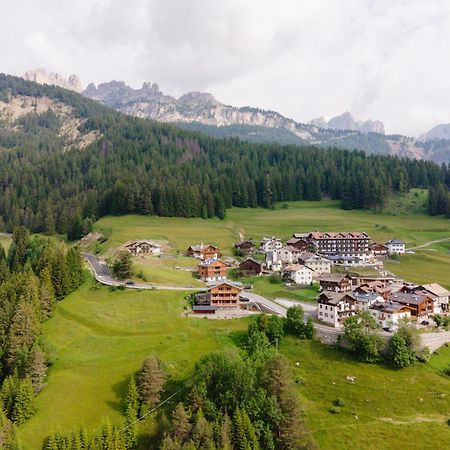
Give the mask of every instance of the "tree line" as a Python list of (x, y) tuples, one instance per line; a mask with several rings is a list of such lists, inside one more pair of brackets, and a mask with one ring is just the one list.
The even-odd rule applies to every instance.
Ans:
[(56, 303), (77, 288), (83, 280), (83, 269), (81, 257), (77, 249), (73, 248), (66, 250), (60, 245), (40, 236), (30, 237), (28, 230), (18, 225), (14, 230), (8, 253), (0, 246), (0, 438), (1, 448), (15, 448), (14, 426), (22, 423), (34, 413), (34, 397), (43, 389), (47, 368), (52, 363), (52, 350), (42, 335), (42, 323), (51, 316)]
[(5, 228), (11, 230), (14, 225), (21, 224), (36, 232), (66, 233), (74, 240), (89, 230), (92, 222), (104, 215), (139, 214), (156, 214), (162, 216), (200, 217), (225, 217), (226, 209), (232, 207), (273, 207), (276, 201), (319, 200), (324, 197), (341, 200), (343, 208), (381, 208), (391, 192), (407, 192), (411, 187), (432, 188), (441, 185), (447, 192), (450, 185), (450, 168), (446, 165), (439, 166), (429, 161), (410, 160), (391, 156), (367, 155), (363, 152), (290, 145), (254, 144), (234, 139), (218, 139), (195, 132), (184, 131), (173, 126), (122, 115), (75, 93), (51, 86), (44, 86), (0, 74), (0, 94), (7, 99), (16, 95), (45, 96), (65, 103), (73, 108), (74, 114), (86, 121), (80, 127), (81, 132), (100, 131), (101, 137), (86, 148), (65, 150), (63, 138), (55, 131), (57, 120), (48, 112), (42, 117), (33, 113), (17, 122), (15, 130), (7, 128), (0, 132), (0, 166), (0, 212)]

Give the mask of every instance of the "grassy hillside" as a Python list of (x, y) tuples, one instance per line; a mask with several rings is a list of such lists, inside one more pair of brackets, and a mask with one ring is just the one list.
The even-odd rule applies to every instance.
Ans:
[[(93, 430), (106, 418), (114, 423), (122, 419), (120, 402), (128, 379), (147, 355), (155, 351), (167, 363), (170, 373), (175, 380), (183, 379), (204, 352), (236, 346), (249, 320), (213, 321), (183, 317), (184, 293), (165, 291), (112, 291), (104, 287), (95, 290), (93, 282), (89, 280), (76, 292), (59, 304), (53, 318), (44, 325), (45, 337), (55, 349), (56, 360), (49, 372), (48, 384), (37, 398), (37, 414), (18, 429), (26, 450), (38, 449), (44, 437), (52, 430), (71, 430), (83, 424)], [(450, 380), (439, 373), (450, 359), (450, 348), (443, 349), (426, 365), (395, 371), (383, 367), (358, 363), (347, 355), (316, 343), (297, 342), (288, 338), (280, 348), (292, 361), (294, 373), (298, 380), (298, 390), (306, 405), (306, 422), (322, 448), (361, 448), (376, 449), (439, 448), (441, 443), (450, 440), (450, 428), (444, 422), (450, 413)], [(108, 239), (99, 248), (103, 254), (109, 254), (125, 242), (137, 238), (161, 239), (171, 242), (173, 255), (195, 242), (212, 242), (229, 254), (240, 233), (258, 240), (265, 235), (289, 236), (293, 233), (315, 229), (367, 231), (373, 238), (382, 242), (393, 237), (404, 239), (411, 246), (450, 236), (450, 226), (448, 220), (421, 215), (407, 216), (377, 215), (366, 212), (341, 210), (336, 202), (290, 202), (288, 209), (228, 209), (226, 220), (166, 218), (143, 216), (106, 217), (95, 223), (95, 229), (103, 232)], [(439, 281), (448, 286), (450, 262), (447, 244), (439, 244), (411, 255), (406, 255), (388, 267), (393, 271), (414, 281)], [(171, 258), (146, 265), (145, 274), (152, 282), (159, 276), (161, 281), (166, 281), (162, 268), (172, 265)], [(280, 287), (265, 279), (256, 281), (255, 290), (269, 296), (278, 296)], [(333, 415), (328, 411), (337, 397), (344, 399), (346, 404), (342, 413)], [(173, 282), (186, 281), (181, 274), (172, 269)], [(347, 374), (358, 377), (355, 386), (345, 381)], [(177, 264), (188, 266), (190, 261), (185, 258), (177, 258)], [(300, 368), (294, 365), (299, 360)]]
[[(48, 384), (37, 398), (37, 414), (18, 429), (26, 450), (39, 449), (43, 438), (52, 430), (70, 430), (84, 424), (89, 429), (96, 429), (105, 418), (114, 423), (121, 420), (121, 399), (124, 395), (128, 378), (139, 366), (146, 355), (155, 352), (164, 360), (173, 379), (181, 380), (203, 353), (234, 346), (239, 342), (247, 325), (247, 319), (221, 321), (187, 318), (182, 316), (183, 294), (164, 291), (133, 292), (125, 291), (112, 291), (104, 287), (93, 291), (93, 282), (87, 281), (82, 288), (59, 304), (54, 317), (45, 324), (45, 338), (55, 347), (56, 361), (49, 373)], [(450, 429), (444, 422), (450, 410), (450, 380), (439, 373), (450, 356), (449, 348), (444, 349), (425, 366), (415, 366), (402, 371), (395, 371), (378, 366), (358, 363), (346, 354), (318, 344), (286, 339), (280, 349), (291, 359), (299, 393), (306, 405), (306, 420), (309, 428), (322, 448), (350, 448), (372, 448), (381, 449), (410, 448), (407, 443), (412, 442), (420, 448), (439, 448), (438, 443), (450, 439)], [(343, 398), (346, 404), (341, 414), (333, 415), (329, 411), (335, 398)], [(354, 386), (346, 381), (346, 375), (357, 376)], [(300, 368), (294, 365), (299, 360)]]
[(83, 287), (59, 304), (54, 317), (46, 323), (44, 331), (46, 338), (55, 349), (56, 360), (49, 372), (48, 384), (37, 398), (37, 414), (20, 428), (20, 436), (27, 450), (39, 449), (43, 439), (52, 430), (71, 430), (83, 424), (92, 429), (98, 426), (106, 417), (115, 423), (121, 419), (121, 403), (129, 378), (139, 367), (145, 357), (156, 352), (167, 364), (170, 373), (173, 377), (182, 378), (193, 366), (196, 360), (204, 353), (233, 345), (238, 336), (237, 332), (246, 329), (246, 320), (212, 321), (201, 319), (183, 318), (184, 293), (164, 291), (111, 291), (107, 288), (93, 289), (93, 282), (87, 281)]
[[(264, 236), (275, 235), (284, 238), (290, 237), (294, 232), (305, 232), (313, 230), (336, 231), (367, 231), (374, 241), (383, 242), (395, 238), (404, 240), (408, 247), (420, 245), (436, 240), (450, 238), (450, 223), (448, 219), (432, 217), (421, 214), (396, 216), (389, 213), (376, 214), (364, 211), (346, 211), (339, 208), (338, 201), (323, 201), (319, 202), (290, 202), (287, 209), (283, 209), (278, 205), (277, 210), (233, 208), (227, 211), (227, 218), (223, 221), (216, 219), (197, 219), (167, 218), (148, 216), (104, 217), (95, 224), (95, 229), (103, 232), (108, 239), (100, 246), (100, 251), (107, 254), (128, 240), (137, 238), (162, 239), (170, 241), (174, 252), (182, 252), (193, 243), (207, 242), (216, 245), (226, 254), (231, 255), (233, 243), (238, 241), (241, 233), (247, 238), (252, 237), (257, 241)], [(450, 263), (449, 242), (434, 245), (410, 255), (404, 255), (397, 261), (387, 263), (387, 268), (411, 281), (419, 283), (436, 281), (450, 288)], [(151, 277), (151, 269), (147, 268), (147, 274)]]

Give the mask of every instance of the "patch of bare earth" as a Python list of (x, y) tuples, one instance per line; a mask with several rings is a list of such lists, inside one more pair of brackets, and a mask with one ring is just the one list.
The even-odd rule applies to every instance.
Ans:
[(75, 116), (73, 108), (61, 102), (45, 97), (16, 96), (10, 99), (9, 102), (0, 101), (0, 118), (3, 125), (12, 129), (18, 131), (19, 127), (13, 125), (17, 119), (29, 113), (35, 112), (39, 114), (51, 110), (59, 117), (61, 124), (59, 135), (65, 143), (65, 152), (73, 147), (83, 149), (100, 137), (100, 132), (95, 130), (84, 133), (80, 131), (80, 128), (87, 120)]

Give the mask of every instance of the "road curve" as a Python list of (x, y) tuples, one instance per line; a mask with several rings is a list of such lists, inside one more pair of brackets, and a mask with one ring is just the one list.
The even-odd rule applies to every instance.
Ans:
[(83, 255), (90, 267), (96, 280), (102, 284), (112, 286), (123, 286), (129, 289), (164, 290), (177, 290), (184, 291), (188, 290), (197, 291), (202, 290), (202, 286), (197, 288), (190, 286), (168, 285), (145, 283), (141, 283), (127, 284), (126, 282), (117, 280), (113, 277), (108, 265), (96, 255), (87, 253)]

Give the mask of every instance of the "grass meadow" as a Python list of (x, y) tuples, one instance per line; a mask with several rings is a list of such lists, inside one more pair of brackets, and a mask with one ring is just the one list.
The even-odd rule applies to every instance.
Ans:
[[(36, 399), (37, 413), (18, 429), (18, 433), (25, 450), (40, 449), (44, 438), (53, 430), (71, 431), (84, 424), (90, 430), (96, 429), (105, 419), (115, 424), (122, 420), (121, 403), (129, 377), (137, 370), (147, 354), (156, 353), (163, 359), (174, 382), (185, 379), (200, 356), (206, 352), (237, 347), (250, 319), (218, 321), (183, 317), (184, 293), (179, 291), (123, 291), (100, 287), (89, 277), (81, 288), (59, 303), (53, 317), (44, 324), (44, 338), (54, 350), (54, 362), (49, 372), (46, 386)], [(450, 440), (450, 427), (445, 423), (450, 416), (450, 379), (442, 374), (442, 370), (450, 361), (450, 348), (442, 348), (427, 364), (396, 371), (382, 366), (358, 363), (341, 351), (313, 342), (300, 342), (290, 338), (283, 341), (280, 350), (290, 358), (299, 393), (305, 405), (305, 421), (322, 449), (428, 449), (444, 448)], [(232, 255), (232, 245), (243, 235), (258, 240), (266, 234), (286, 238), (297, 232), (320, 230), (367, 231), (375, 240), (383, 242), (391, 238), (404, 239), (410, 247), (450, 236), (449, 220), (419, 215), (408, 216), (341, 210), (335, 201), (290, 203), (287, 209), (268, 210), (233, 209), (228, 211), (226, 220), (145, 217), (141, 216), (106, 217), (99, 220), (94, 227), (108, 238), (99, 248), (101, 254), (108, 254), (128, 240), (141, 238), (169, 240), (172, 255), (182, 252), (192, 243), (207, 242), (219, 246), (226, 255)], [(436, 245), (391, 263), (389, 269), (416, 282), (440, 282), (448, 287), (450, 261), (449, 248), (445, 245)], [(177, 270), (172, 264), (188, 267), (190, 262), (184, 258), (161, 258), (151, 262), (144, 261), (139, 268), (150, 281), (180, 283), (195, 284), (190, 273)], [(280, 286), (264, 280), (254, 280), (255, 291), (273, 298), (279, 295)], [(341, 413), (332, 415), (329, 411), (337, 397), (346, 401)], [(293, 298), (309, 298), (315, 293), (291, 291)], [(346, 382), (346, 375), (356, 376), (356, 384)]]

